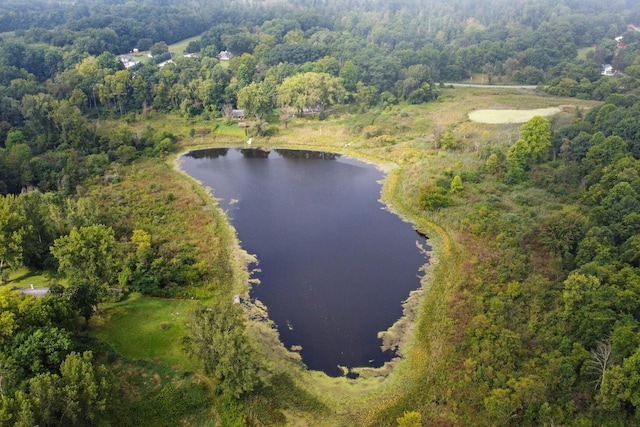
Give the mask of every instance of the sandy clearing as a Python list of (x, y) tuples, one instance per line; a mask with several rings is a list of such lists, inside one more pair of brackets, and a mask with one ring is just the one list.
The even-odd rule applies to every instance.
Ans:
[(523, 110), (501, 109), (490, 109), (476, 110), (469, 113), (469, 119), (475, 122), (490, 124), (524, 123), (537, 115), (545, 117), (561, 112), (561, 107), (550, 107), (544, 108)]

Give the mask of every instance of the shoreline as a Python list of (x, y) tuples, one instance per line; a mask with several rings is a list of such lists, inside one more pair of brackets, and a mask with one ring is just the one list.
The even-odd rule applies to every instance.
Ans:
[(329, 152), (370, 164), (384, 173), (379, 199), (386, 209), (405, 222), (412, 224), (417, 231), (425, 235), (432, 234), (422, 231), (426, 228), (439, 234), (432, 226), (420, 221), (413, 221), (407, 209), (396, 209), (400, 204), (399, 199), (393, 199), (393, 194), (396, 190), (397, 180), (391, 176), (400, 169), (399, 165), (383, 162), (352, 150), (347, 153), (334, 149), (328, 150), (324, 147), (292, 147), (288, 144), (278, 145), (259, 145), (248, 147), (241, 145), (212, 143), (186, 147), (177, 154), (171, 162), (175, 170), (199, 187), (220, 215), (225, 217), (226, 226), (233, 237), (232, 251), (235, 258), (240, 260), (241, 271), (234, 268), (234, 277), (240, 276), (245, 283), (241, 290), (234, 285), (234, 291), (242, 295), (250, 330), (262, 341), (262, 345), (272, 346), (277, 342), (277, 348), (270, 348), (270, 354), (278, 354), (285, 362), (293, 362), (298, 366), (302, 365), (306, 371), (313, 375), (323, 375), (333, 380), (344, 379), (352, 383), (366, 380), (370, 378), (388, 378), (403, 359), (410, 344), (419, 306), (428, 290), (430, 273), (437, 263), (438, 258), (435, 253), (432, 236), (427, 238), (431, 250), (425, 250), (429, 257), (428, 261), (419, 268), (423, 274), (419, 287), (411, 291), (407, 299), (401, 302), (403, 314), (386, 330), (378, 331), (377, 335), (382, 341), (381, 349), (393, 349), (396, 354), (390, 361), (386, 362), (380, 367), (373, 368), (365, 366), (350, 368), (351, 372), (357, 373), (359, 377), (355, 381), (344, 375), (337, 377), (331, 377), (320, 371), (309, 370), (303, 362), (298, 352), (287, 349), (280, 340), (274, 324), (268, 315), (268, 309), (259, 300), (253, 301), (248, 297), (257, 279), (251, 277), (250, 264), (257, 262), (255, 256), (247, 253), (242, 247), (235, 229), (218, 204), (212, 189), (205, 186), (182, 169), (181, 157), (192, 151), (216, 148), (243, 148), (275, 150), (280, 149), (294, 149), (309, 151)]

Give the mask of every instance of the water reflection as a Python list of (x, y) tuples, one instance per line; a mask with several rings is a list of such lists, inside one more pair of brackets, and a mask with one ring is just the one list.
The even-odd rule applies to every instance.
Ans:
[(193, 151), (190, 152), (186, 155), (195, 159), (200, 159), (209, 158), (213, 159), (217, 158), (221, 156), (226, 156), (230, 148), (213, 148), (211, 149), (205, 149)]
[(323, 152), (319, 151), (300, 150), (284, 149), (276, 149), (275, 151), (281, 156), (285, 158), (292, 159), (306, 159), (329, 160), (335, 160), (341, 157), (341, 155), (336, 153)]
[(241, 154), (246, 158), (257, 158), (264, 159), (268, 158), (271, 151), (270, 150), (262, 149), (240, 149)]

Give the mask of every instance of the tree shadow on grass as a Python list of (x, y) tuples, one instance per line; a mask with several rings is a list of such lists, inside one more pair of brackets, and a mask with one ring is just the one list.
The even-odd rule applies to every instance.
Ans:
[(18, 284), (21, 282), (27, 282), (31, 278), (38, 278), (37, 282), (42, 286), (42, 281), (50, 282), (53, 279), (45, 275), (44, 272), (40, 271), (30, 270), (25, 270), (27, 271), (20, 272), (16, 275), (10, 275), (9, 279), (6, 283)]

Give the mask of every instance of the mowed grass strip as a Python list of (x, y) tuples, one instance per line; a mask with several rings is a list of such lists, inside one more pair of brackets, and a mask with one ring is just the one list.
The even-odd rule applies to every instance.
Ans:
[(197, 362), (189, 358), (187, 354), (183, 351), (182, 340), (185, 334), (185, 321), (189, 311), (194, 305), (194, 301), (162, 299), (147, 297), (137, 293), (133, 293), (127, 296), (125, 300), (117, 303), (104, 304), (100, 306), (100, 313), (92, 318), (90, 325), (92, 333), (115, 348), (118, 353), (129, 358), (160, 361), (174, 367), (186, 370), (196, 370), (198, 366)]
[(180, 41), (170, 45), (168, 45), (169, 51), (175, 53), (180, 56), (183, 56), (184, 52), (191, 41), (198, 41), (201, 37), (201, 35), (197, 35), (189, 38), (184, 39)]

